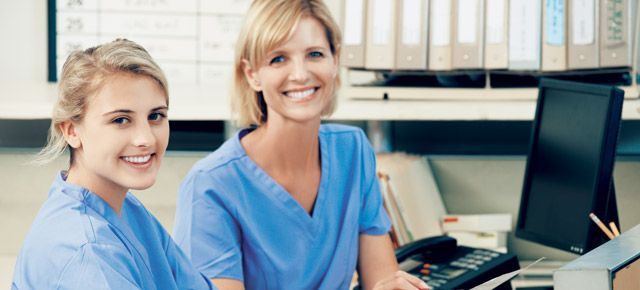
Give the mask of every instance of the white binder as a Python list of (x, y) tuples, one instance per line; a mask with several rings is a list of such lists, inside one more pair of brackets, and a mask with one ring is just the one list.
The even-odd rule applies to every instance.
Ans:
[(542, 16), (543, 20), (542, 53), (542, 71), (562, 71), (567, 69), (567, 44), (566, 30), (567, 12), (567, 0), (544, 0)]
[(368, 13), (367, 18), (367, 27), (365, 68), (377, 70), (391, 70), (395, 68), (396, 24), (396, 2), (393, 0), (369, 0), (367, 6)]
[(452, 62), (453, 69), (479, 69), (483, 67), (484, 47), (484, 18), (484, 0), (454, 0), (455, 22)]
[(367, 12), (365, 0), (344, 0), (343, 17), (343, 29), (344, 33), (343, 40), (343, 44), (341, 50), (341, 62), (343, 66), (353, 68), (364, 68), (365, 64), (365, 53), (366, 21)]
[(569, 38), (568, 47), (568, 69), (586, 69), (599, 67), (599, 49), (598, 32), (599, 28), (598, 21), (599, 0), (569, 0), (569, 27), (568, 34)]
[(486, 20), (485, 29), (485, 54), (484, 61), (486, 69), (506, 69), (508, 66), (508, 10), (509, 4), (508, 0), (486, 0), (485, 7), (485, 16)]
[(541, 33), (541, 0), (511, 0), (509, 7), (509, 70), (540, 70)]
[(452, 27), (452, 0), (431, 0), (429, 30), (429, 57), (428, 64), (429, 70), (439, 71), (444, 70), (451, 70), (452, 66), (451, 60), (452, 54), (451, 43)]
[(633, 10), (632, 0), (601, 0), (600, 11), (600, 67), (632, 67), (632, 55), (634, 38), (632, 33), (634, 25), (632, 16)]
[(396, 69), (405, 70), (427, 70), (428, 32), (429, 0), (396, 0), (398, 6), (397, 10), (398, 16), (398, 27), (396, 41), (397, 41), (396, 52)]

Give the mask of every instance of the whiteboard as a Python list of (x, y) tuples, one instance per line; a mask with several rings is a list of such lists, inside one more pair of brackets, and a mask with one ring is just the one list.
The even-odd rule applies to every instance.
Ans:
[(49, 5), (49, 81), (57, 81), (64, 61), (72, 51), (83, 49), (120, 38), (125, 38), (136, 42), (144, 46), (166, 74), (170, 85), (203, 85), (227, 82), (231, 79), (235, 43), (245, 14), (252, 0), (68, 0), (49, 1), (55, 5)]

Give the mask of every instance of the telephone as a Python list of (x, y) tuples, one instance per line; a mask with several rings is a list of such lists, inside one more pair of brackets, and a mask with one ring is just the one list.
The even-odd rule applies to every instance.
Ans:
[[(463, 246), (458, 246), (455, 239), (447, 236), (436, 236), (415, 241), (396, 249), (396, 256), (401, 270), (405, 271), (422, 279), (433, 289), (469, 289), (500, 275), (519, 269), (517, 257), (512, 254), (506, 254), (484, 249), (479, 249)], [(506, 282), (495, 289), (503, 290), (511, 289), (510, 283)]]

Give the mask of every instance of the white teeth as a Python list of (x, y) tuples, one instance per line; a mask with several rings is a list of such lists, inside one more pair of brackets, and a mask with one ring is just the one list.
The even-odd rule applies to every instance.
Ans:
[(286, 94), (287, 96), (295, 99), (301, 99), (309, 96), (315, 92), (315, 88), (312, 88), (304, 91), (300, 91), (290, 92), (292, 91), (286, 92)]
[(151, 157), (151, 155), (146, 155), (144, 156), (129, 157), (129, 156), (122, 157), (122, 159), (128, 162), (135, 163), (145, 163), (149, 161)]

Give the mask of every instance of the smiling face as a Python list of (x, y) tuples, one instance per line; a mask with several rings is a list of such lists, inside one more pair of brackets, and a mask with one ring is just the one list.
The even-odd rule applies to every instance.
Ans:
[(74, 161), (70, 172), (74, 172), (74, 180), (81, 185), (93, 191), (105, 194), (114, 193), (123, 193), (130, 189), (145, 189), (153, 185), (168, 143), (169, 133), (169, 126), (167, 118), (167, 99), (162, 89), (156, 81), (147, 76), (139, 76), (128, 73), (118, 73), (105, 80), (103, 87), (90, 97), (82, 121), (63, 124), (67, 141), (74, 149)]
[(289, 40), (267, 53), (262, 63), (255, 69), (250, 67), (248, 61), (244, 62), (245, 75), (249, 83), (255, 91), (261, 91), (267, 104), (268, 122), (292, 121), (296, 122), (319, 121), (322, 113), (331, 102), (338, 71), (337, 58), (332, 54), (325, 30), (321, 23), (314, 18), (306, 16), (301, 18), (294, 32)]

